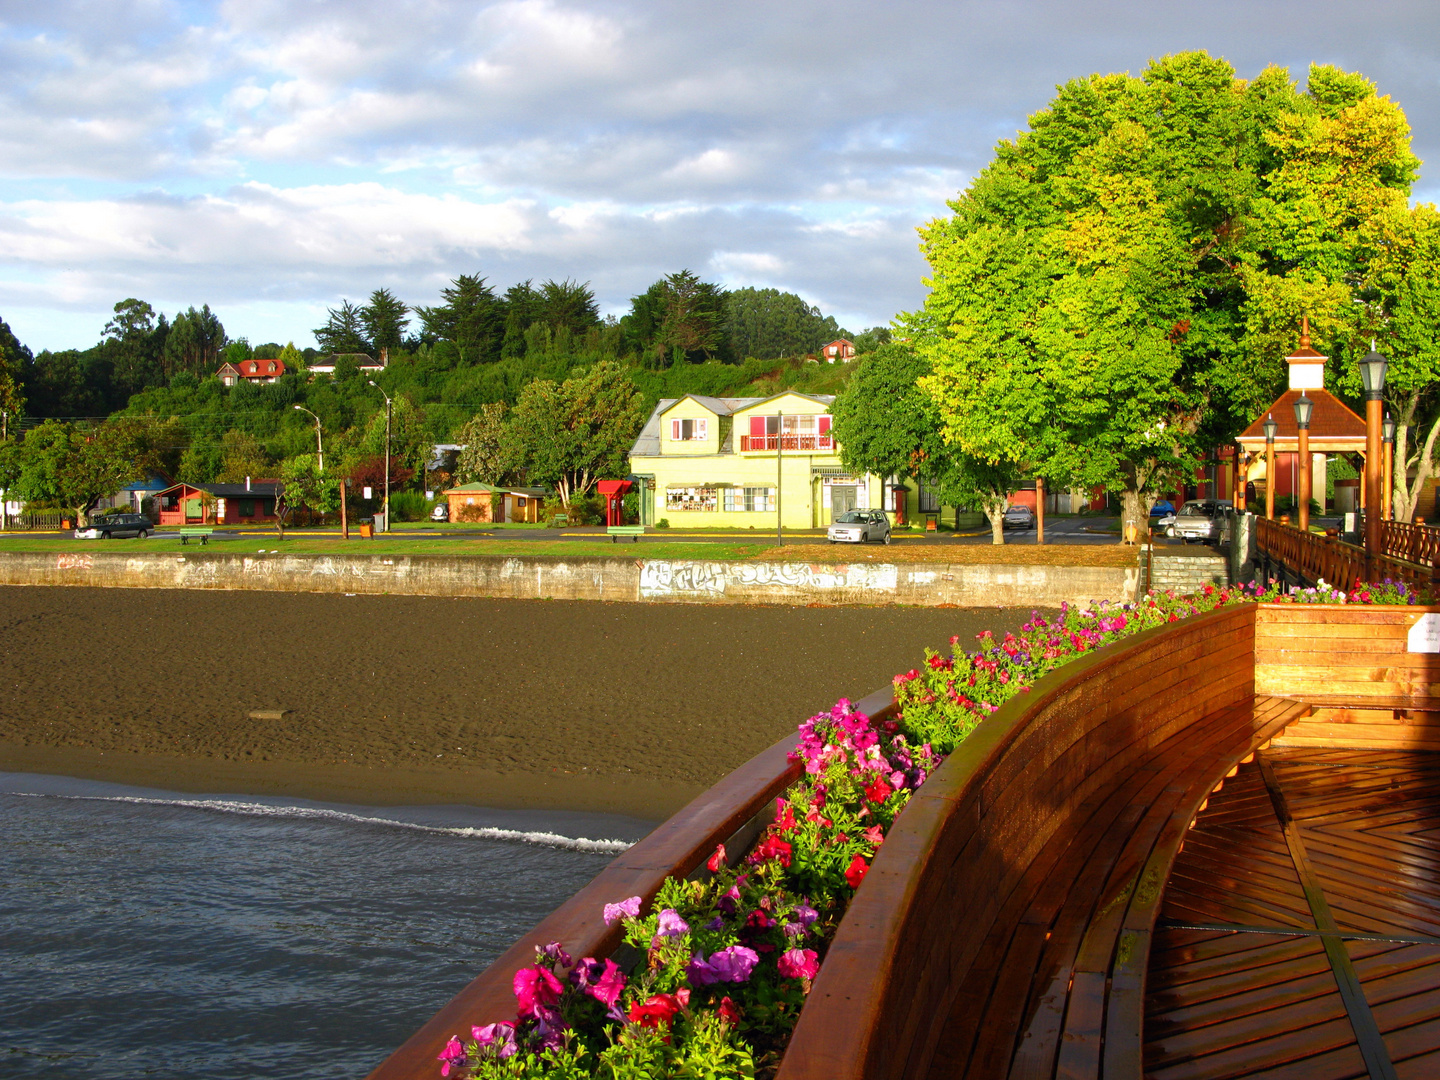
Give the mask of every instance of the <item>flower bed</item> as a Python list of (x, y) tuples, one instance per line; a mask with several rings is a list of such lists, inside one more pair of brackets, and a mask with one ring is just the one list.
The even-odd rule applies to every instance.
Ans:
[(443, 1075), (462, 1069), (477, 1077), (749, 1077), (773, 1073), (839, 922), (896, 817), (941, 761), (988, 715), (1050, 671), (1129, 635), (1231, 604), (1249, 602), (1408, 604), (1417, 600), (1404, 586), (1386, 582), (1343, 594), (1324, 586), (1287, 596), (1257, 590), (1208, 588), (1193, 598), (1154, 593), (1133, 604), (1064, 609), (1054, 622), (1036, 615), (1017, 635), (981, 635), (977, 651), (927, 652), (923, 666), (896, 677), (894, 718), (873, 720), (845, 702), (802, 723), (796, 756), (804, 775), (776, 800), (775, 815), (752, 850), (735, 859), (720, 846), (698, 876), (667, 879), (646, 913), (638, 895), (605, 904), (604, 918), (622, 924), (628, 948), (610, 959), (572, 958), (558, 941), (537, 952), (534, 963), (515, 974), (516, 1021), (472, 1028), (470, 1040), (453, 1037), (441, 1057)]

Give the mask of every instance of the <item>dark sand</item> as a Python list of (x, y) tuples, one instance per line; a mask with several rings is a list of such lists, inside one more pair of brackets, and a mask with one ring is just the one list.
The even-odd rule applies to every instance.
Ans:
[[(55, 773), (185, 791), (280, 794), (374, 805), (456, 803), (613, 811), (660, 819), (819, 709), (877, 690), (957, 633), (967, 645), (976, 632), (1018, 626), (1028, 611), (687, 605), (156, 590), (0, 587), (0, 770)], [(250, 710), (291, 710), (283, 720), (250, 720)]]

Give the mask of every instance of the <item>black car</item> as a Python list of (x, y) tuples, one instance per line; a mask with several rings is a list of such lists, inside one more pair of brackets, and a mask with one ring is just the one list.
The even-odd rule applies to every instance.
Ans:
[(153, 522), (141, 514), (117, 514), (98, 518), (88, 527), (76, 529), (74, 533), (75, 538), (90, 539), (104, 539), (134, 537), (142, 539), (146, 538), (154, 528)]

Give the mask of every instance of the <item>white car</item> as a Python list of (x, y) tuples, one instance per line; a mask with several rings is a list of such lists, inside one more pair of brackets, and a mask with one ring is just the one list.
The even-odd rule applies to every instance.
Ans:
[(861, 543), (874, 540), (887, 544), (891, 543), (891, 529), (888, 517), (882, 510), (852, 510), (841, 515), (828, 527), (827, 538), (831, 542)]

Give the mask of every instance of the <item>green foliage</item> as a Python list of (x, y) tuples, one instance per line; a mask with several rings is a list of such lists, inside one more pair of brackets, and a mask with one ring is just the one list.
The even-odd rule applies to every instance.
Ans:
[(1403, 113), (1360, 78), (1312, 66), (1309, 95), (1300, 93), (1283, 71), (1272, 67), (1247, 84), (1223, 61), (1195, 51), (1154, 61), (1141, 77), (1100, 75), (1067, 83), (1015, 140), (1000, 143), (992, 163), (951, 206), (953, 213), (922, 228), (923, 250), (933, 270), (925, 308), (902, 318), (903, 329), (935, 369), (922, 383), (939, 405), (946, 442), (989, 464), (1027, 467), (1056, 485), (1121, 490), (1128, 518), (1141, 519), (1155, 492), (1173, 485), (1206, 447), (1230, 439), (1283, 385), (1280, 358), (1294, 347), (1298, 317), (1306, 310), (1337, 362), (1353, 366), (1356, 342), (1344, 325), (1360, 310), (1351, 300), (1374, 267), (1386, 225), (1402, 209), (1415, 166)]
[(475, 482), (497, 485), (508, 483), (513, 470), (524, 462), (517, 460), (513, 443), (506, 438), (505, 403), (487, 404), (456, 433), (456, 441), (466, 446), (460, 453), (456, 469), (456, 481), (461, 484)]
[(404, 331), (409, 322), (407, 315), (409, 308), (388, 289), (383, 288), (373, 291), (367, 304), (359, 310), (359, 318), (371, 350), (353, 350), (358, 351), (373, 351), (377, 354), (382, 350), (399, 349), (402, 343)]
[(804, 355), (837, 338), (850, 336), (831, 316), (824, 316), (818, 308), (808, 304), (799, 296), (774, 289), (742, 288), (729, 293), (726, 298), (726, 333), (733, 356), (766, 359)]
[(9, 466), (13, 473), (13, 497), (42, 506), (57, 506), (74, 512), (81, 525), (87, 521), (88, 512), (97, 501), (114, 493), (123, 483), (141, 478), (155, 461), (156, 449), (151, 426), (135, 420), (115, 420), (89, 428), (50, 420), (29, 431), (16, 450)]

